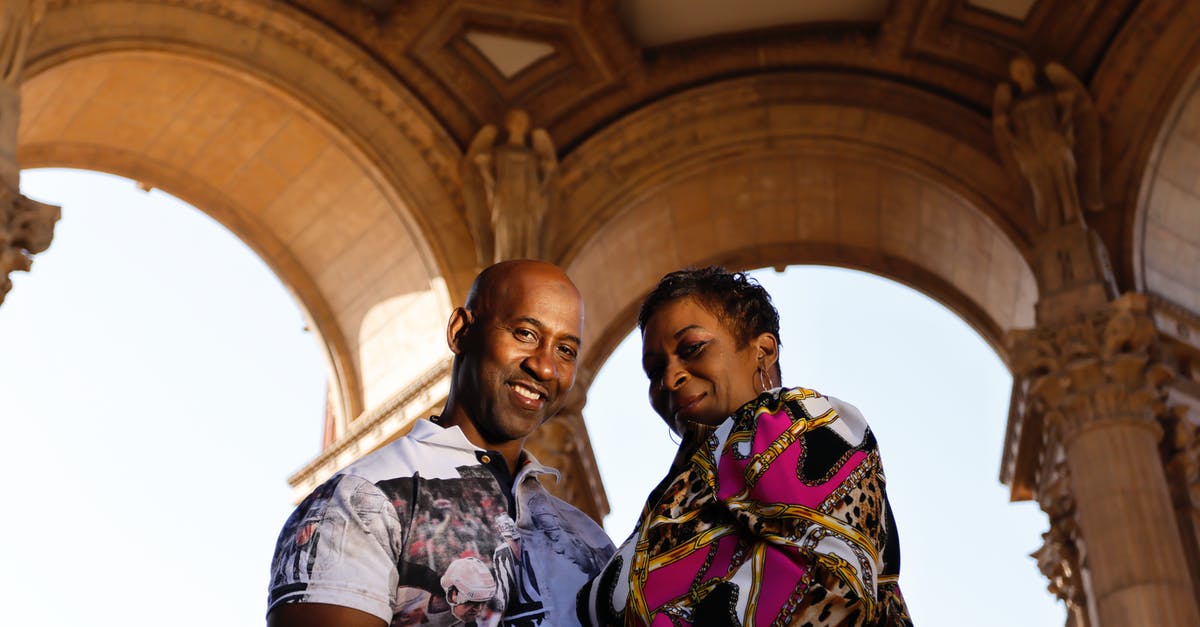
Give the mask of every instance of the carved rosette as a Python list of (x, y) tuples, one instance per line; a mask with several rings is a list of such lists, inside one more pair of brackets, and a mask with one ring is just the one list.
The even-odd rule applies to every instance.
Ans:
[(1162, 429), (1156, 417), (1165, 415), (1166, 406), (1164, 385), (1172, 376), (1171, 371), (1154, 357), (1157, 334), (1149, 309), (1146, 295), (1131, 293), (1072, 323), (1015, 332), (1010, 338), (1014, 369), (1027, 412), (1040, 414), (1046, 429), (1047, 441), (1067, 445), (1084, 430), (1111, 423), (1141, 426), (1154, 431), (1161, 438)]

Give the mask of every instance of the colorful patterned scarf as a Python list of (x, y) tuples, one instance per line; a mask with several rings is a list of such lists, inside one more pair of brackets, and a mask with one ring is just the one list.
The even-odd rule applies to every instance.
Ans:
[(581, 589), (578, 606), (581, 623), (595, 625), (912, 625), (898, 587), (899, 547), (876, 440), (855, 407), (799, 387), (766, 392), (717, 427), (690, 428), (668, 475), (649, 496), (636, 530), (599, 577)]

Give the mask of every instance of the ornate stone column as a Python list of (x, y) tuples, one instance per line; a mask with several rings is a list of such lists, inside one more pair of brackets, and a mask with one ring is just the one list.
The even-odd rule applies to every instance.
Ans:
[(562, 473), (558, 482), (543, 482), (552, 493), (577, 507), (600, 524), (609, 511), (609, 506), (582, 415), (582, 410), (586, 403), (586, 393), (589, 381), (581, 374), (573, 388), (567, 403), (558, 413), (539, 428), (526, 443), (526, 447), (544, 464), (558, 469)]
[(16, 159), (17, 134), (20, 110), (20, 78), (28, 43), (34, 28), (44, 11), (43, 0), (5, 0), (0, 6), (0, 305), (12, 286), (9, 274), (14, 270), (28, 271), (31, 266), (31, 256), (48, 248), (52, 239), (54, 222), (59, 218), (59, 208), (23, 197), (19, 190), (19, 168)]
[[(1090, 607), (1087, 624), (1098, 627), (1114, 625), (1199, 625), (1200, 618), (1158, 447), (1164, 432), (1158, 418), (1166, 415), (1166, 385), (1172, 374), (1156, 357), (1157, 335), (1145, 295), (1130, 293), (1077, 320), (1014, 333), (1010, 340), (1024, 421), (1039, 420), (1043, 431), (1038, 497), (1052, 518), (1046, 546), (1037, 553), (1040, 563), (1046, 555), (1062, 554), (1058, 561), (1072, 566), (1060, 585), (1051, 575), (1051, 587), (1073, 607)], [(1060, 489), (1046, 489), (1065, 476), (1070, 488), (1068, 501)]]

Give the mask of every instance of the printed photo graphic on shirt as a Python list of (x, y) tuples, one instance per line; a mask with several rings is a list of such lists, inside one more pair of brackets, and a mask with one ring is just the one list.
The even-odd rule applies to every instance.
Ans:
[(512, 565), (496, 559), (498, 554), (519, 549), (515, 523), (508, 514), (507, 503), (497, 491), (494, 477), (485, 469), (477, 467), (460, 467), (461, 478), (447, 479), (424, 478), (419, 475), (382, 481), (376, 485), (390, 501), (399, 516), (405, 535), (398, 565), (399, 583), (392, 625), (477, 625), (481, 627), (498, 625), (512, 586)]

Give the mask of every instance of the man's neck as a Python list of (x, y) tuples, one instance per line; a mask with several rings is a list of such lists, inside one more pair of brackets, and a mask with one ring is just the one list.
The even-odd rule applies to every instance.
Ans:
[(435, 422), (444, 427), (457, 426), (471, 443), (478, 447), (500, 453), (504, 458), (512, 475), (516, 476), (523, 450), (524, 439), (498, 443), (490, 442), (479, 430), (474, 422), (464, 413), (455, 411), (449, 404)]

